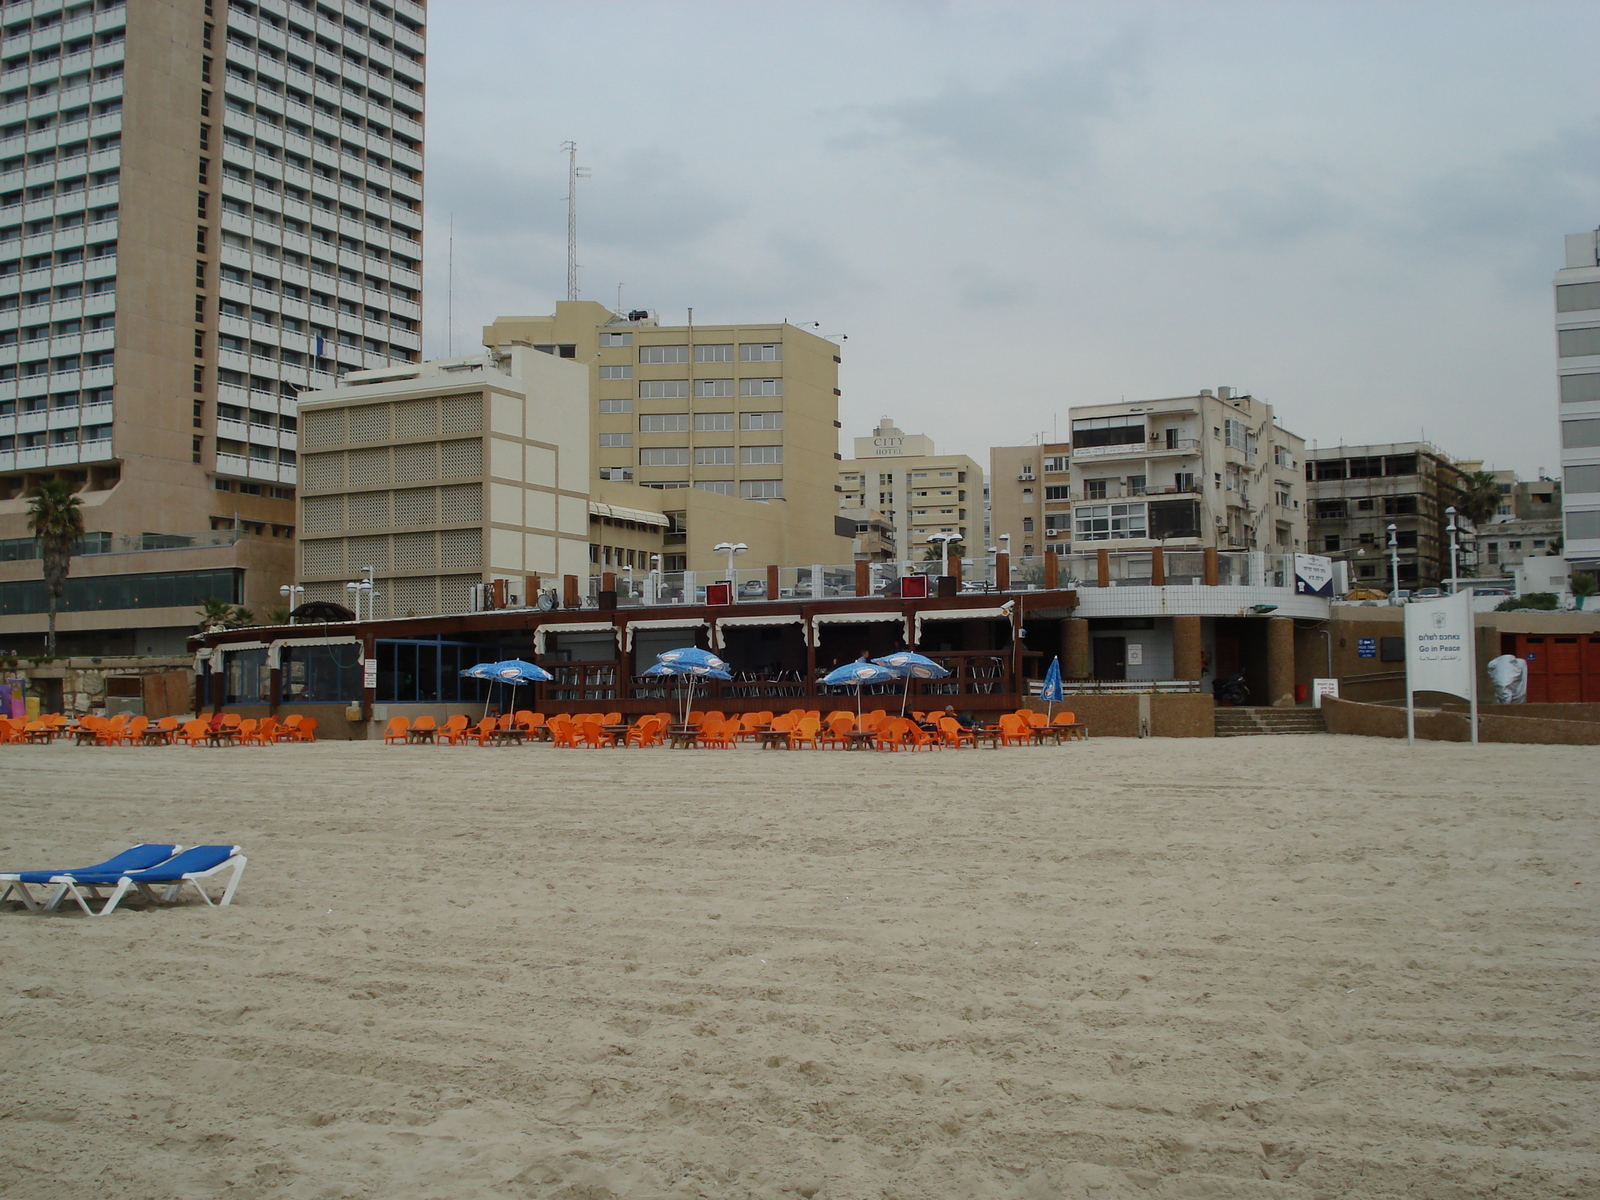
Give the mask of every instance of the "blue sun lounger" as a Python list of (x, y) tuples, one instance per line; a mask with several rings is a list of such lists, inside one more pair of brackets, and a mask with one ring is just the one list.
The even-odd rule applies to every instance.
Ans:
[(28, 911), (36, 913), (54, 909), (66, 892), (65, 886), (59, 886), (53, 901), (46, 906), (31, 894), (28, 885), (44, 885), (63, 875), (121, 873), (151, 868), (165, 862), (183, 850), (180, 844), (142, 844), (124, 851), (100, 864), (84, 868), (43, 870), (0, 873), (0, 883), (5, 887), (0, 892), (0, 903), (13, 893)]
[[(248, 860), (237, 846), (214, 845), (193, 847), (152, 868), (130, 871), (78, 871), (54, 875), (49, 882), (62, 885), (85, 913), (94, 916), (110, 915), (132, 887), (136, 887), (151, 899), (173, 902), (177, 899), (184, 883), (192, 883), (208, 906), (222, 906), (230, 904)], [(200, 881), (229, 869), (232, 874), (220, 899), (214, 902), (206, 893)], [(113, 888), (98, 914), (89, 906), (88, 899), (98, 899), (98, 888)]]

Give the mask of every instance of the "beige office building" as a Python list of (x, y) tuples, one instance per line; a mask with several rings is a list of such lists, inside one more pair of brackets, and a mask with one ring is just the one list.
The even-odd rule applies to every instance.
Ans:
[(984, 469), (967, 455), (940, 455), (927, 435), (904, 433), (886, 416), (869, 436), (854, 438), (854, 457), (839, 465), (839, 508), (858, 524), (862, 512), (877, 512), (892, 531), (893, 543), (901, 560), (921, 560), (937, 543), (928, 542), (930, 534), (958, 534), (967, 557), (982, 557), (984, 550)]
[(1306, 552), (1307, 544), (1303, 439), (1277, 425), (1271, 405), (1225, 387), (1183, 397), (1072, 408), (1071, 417), (1072, 548), (1077, 552), (1162, 547), (1178, 550), (1208, 548), (1279, 553)]
[(513, 347), (501, 357), (431, 361), (417, 366), (351, 374), (340, 387), (303, 396), (300, 409), (303, 447), (299, 503), (299, 578), (308, 599), (347, 603), (346, 585), (372, 570), (375, 616), (419, 616), (472, 610), (474, 584), (504, 581), (506, 595), (522, 601), (560, 576), (588, 574), (590, 519), (587, 377), (580, 366), (527, 348)]
[[(592, 479), (665, 491), (694, 490), (769, 505), (763, 512), (748, 511), (752, 525), (782, 528), (770, 552), (780, 565), (848, 562), (855, 526), (838, 518), (838, 346), (790, 324), (663, 326), (648, 312), (614, 313), (596, 302), (558, 302), (553, 316), (500, 318), (484, 329), (484, 342), (495, 353), (520, 344), (577, 362), (591, 373)], [(694, 569), (688, 546), (708, 548), (718, 540), (688, 518), (682, 549), (668, 548), (663, 570)], [(690, 514), (696, 506), (686, 500), (674, 510)]]
[(26, 520), (26, 492), (39, 480), (62, 477), (78, 487), (88, 531), (62, 599), (61, 652), (111, 654), (180, 652), (207, 598), (248, 605), (261, 618), (292, 576), (299, 392), (331, 384), (341, 373), (420, 357), (424, 7), (409, 0), (371, 6), (352, 0), (283, 0), (262, 6), (195, 0), (35, 0), (7, 4), (0, 60), (0, 649), (37, 650), (45, 624), (45, 591)]
[(1047, 552), (1068, 553), (1071, 548), (1070, 444), (1066, 443), (1036, 443), (1030, 445), (992, 448), (989, 484), (991, 542), (1000, 546), (1002, 535), (1007, 535), (1012, 556), (1034, 557)]

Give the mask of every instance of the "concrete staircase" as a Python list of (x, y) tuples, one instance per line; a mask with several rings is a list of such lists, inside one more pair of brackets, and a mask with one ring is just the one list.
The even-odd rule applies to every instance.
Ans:
[(1318, 734), (1327, 732), (1323, 715), (1319, 709), (1292, 707), (1234, 707), (1218, 706), (1215, 711), (1215, 737), (1259, 735)]

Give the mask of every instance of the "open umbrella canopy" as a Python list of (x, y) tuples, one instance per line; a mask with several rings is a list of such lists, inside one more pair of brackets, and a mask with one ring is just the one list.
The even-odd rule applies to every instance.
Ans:
[(874, 662), (856, 661), (834, 669), (821, 680), (824, 685), (837, 686), (845, 685), (853, 686), (894, 681), (902, 677), (898, 672)]
[(496, 678), (494, 671), (503, 664), (494, 662), (480, 663), (459, 672), (460, 676), (470, 678), (487, 680)]
[(659, 662), (641, 673), (645, 676), (666, 677), (683, 677), (706, 678), (722, 680), (731, 680), (731, 674), (721, 668), (701, 665), (689, 665)]
[(729, 665), (718, 656), (706, 650), (691, 646), (661, 652), (657, 657), (658, 664), (669, 664), (677, 666), (697, 666), (727, 671)]
[(514, 659), (500, 662), (492, 665), (492, 678), (505, 682), (520, 683), (547, 682), (554, 678), (549, 672), (537, 665), (524, 660)]
[(872, 661), (893, 671), (897, 677), (911, 677), (927, 679), (945, 678), (951, 673), (935, 661), (913, 651), (900, 651), (872, 660)]
[(1064, 696), (1059, 657), (1054, 657), (1048, 669), (1041, 686), (1040, 699), (1047, 702), (1063, 702)]

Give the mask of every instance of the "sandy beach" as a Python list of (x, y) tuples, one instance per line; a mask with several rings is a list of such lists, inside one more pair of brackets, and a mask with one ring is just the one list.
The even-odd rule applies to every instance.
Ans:
[(1596, 753), (1579, 748), (1260, 737), (1219, 740), (1103, 740), (1068, 747), (912, 755), (392, 747), (344, 743), (229, 750), (9, 748), (0, 751), (0, 865), (16, 869), (95, 860), (141, 840), (241, 843), (252, 861), (232, 909), (132, 907), (104, 919), (0, 913), (0, 1198), (533, 1197), (1098, 1200), (1569, 1197), (1600, 1195), (1596, 1134)]

